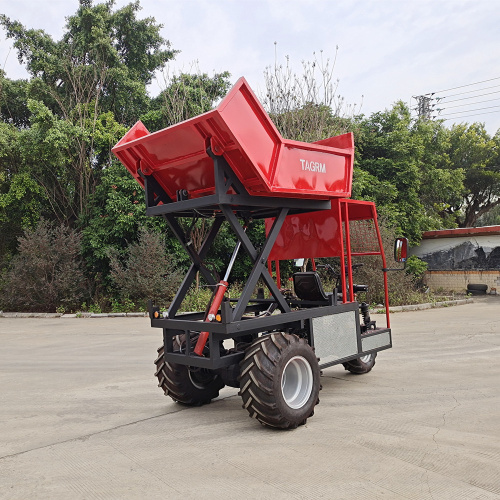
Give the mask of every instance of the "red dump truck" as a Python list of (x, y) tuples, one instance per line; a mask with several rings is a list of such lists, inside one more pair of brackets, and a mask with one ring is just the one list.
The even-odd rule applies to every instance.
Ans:
[[(368, 373), (372, 368), (378, 351), (390, 348), (392, 344), (388, 310), (387, 269), (374, 203), (350, 199), (352, 179), (354, 146), (351, 133), (312, 143), (285, 140), (280, 134), (245, 80), (241, 78), (214, 110), (151, 134), (140, 121), (113, 147), (113, 152), (145, 190), (146, 215), (163, 217), (191, 259), (192, 263), (167, 311), (161, 312), (159, 305), (149, 303), (150, 326), (162, 329), (163, 339), (156, 362), (159, 385), (175, 402), (195, 406), (211, 402), (225, 385), (239, 388), (244, 408), (263, 425), (282, 429), (295, 428), (312, 416), (319, 399), (321, 369), (338, 363), (354, 374)], [(386, 325), (380, 326), (371, 320), (367, 304), (357, 302), (357, 293), (366, 291), (367, 286), (353, 283), (353, 259), (378, 255), (385, 288)], [(337, 258), (336, 286), (327, 292), (316, 269), (293, 273), (293, 291), (281, 288), (278, 262), (290, 259)], [(204, 261), (224, 222), (232, 229), (237, 242), (223, 278)], [(179, 314), (179, 308), (198, 272), (213, 290), (212, 298), (205, 311)], [(239, 298), (230, 298), (228, 292), (230, 269), (243, 252), (251, 259), (252, 267)], [(211, 227), (201, 247), (195, 251), (189, 234), (178, 221), (179, 217), (210, 220)], [(264, 244), (252, 241), (247, 227), (257, 219), (265, 219), (266, 237)], [(395, 246), (397, 261), (406, 261), (407, 241), (399, 238)], [(271, 272), (274, 261), (276, 280)]]

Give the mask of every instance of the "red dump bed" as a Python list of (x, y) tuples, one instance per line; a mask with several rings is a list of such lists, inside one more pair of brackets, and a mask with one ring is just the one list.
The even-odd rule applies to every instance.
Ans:
[(244, 78), (240, 78), (216, 109), (154, 133), (150, 133), (141, 122), (137, 122), (118, 143), (112, 151), (142, 185), (142, 180), (137, 172), (139, 165), (145, 175), (153, 175), (174, 201), (177, 190), (186, 189), (192, 199), (214, 193), (213, 163), (206, 151), (209, 145), (215, 155), (223, 155), (233, 170), (244, 184), (250, 194), (258, 196), (283, 196), (297, 198), (320, 198), (349, 197), (351, 192), (353, 159), (353, 137), (350, 133), (313, 143), (307, 143), (283, 139)]

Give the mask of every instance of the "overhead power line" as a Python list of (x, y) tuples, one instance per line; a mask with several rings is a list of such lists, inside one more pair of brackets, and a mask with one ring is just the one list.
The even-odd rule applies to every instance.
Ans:
[(455, 87), (447, 89), (437, 91), (430, 93), (424, 94), (427, 95), (433, 95), (437, 93), (440, 93), (467, 87), (496, 80), (500, 80), (500, 77), (496, 77), (494, 78), (493, 78), (477, 82), (460, 86)]
[(500, 108), (500, 105), (496, 105), (498, 106), (493, 106), (481, 108), (474, 109), (472, 110), (468, 110), (456, 112), (449, 113), (441, 116), (443, 116), (443, 117), (457, 114), (461, 114), (461, 113), (477, 111), (491, 109), (496, 108)]
[[(450, 106), (446, 106), (446, 109), (459, 107), (476, 105), (477, 104), (489, 102), (492, 102), (500, 100), (500, 98), (496, 98), (492, 99), (484, 100), (480, 101), (476, 101), (471, 103), (466, 103)], [(436, 110), (440, 111), (440, 108), (436, 108)], [(443, 110), (445, 109), (444, 107)]]
[(476, 116), (481, 116), (486, 114), (499, 113), (498, 109), (497, 111), (492, 111), (488, 112), (478, 113), (470, 115), (461, 116), (461, 117), (448, 118), (444, 118), (443, 121), (455, 120), (458, 119)]
[(449, 97), (453, 97), (470, 93), (473, 93), (494, 88), (496, 88), (500, 87), (500, 84), (491, 86), (487, 87), (484, 87), (480, 89), (473, 90), (462, 92), (456, 94), (452, 94), (447, 96), (442, 97), (439, 99), (444, 99)]
[[(467, 109), (483, 103), (489, 103), (500, 100), (496, 94), (500, 94), (500, 76), (493, 78), (487, 79), (468, 84), (452, 87), (438, 91), (415, 96), (412, 97), (417, 100), (417, 105), (414, 109), (417, 113), (419, 119), (427, 120), (437, 118), (446, 120), (457, 119), (484, 114), (500, 113), (500, 110), (492, 111), (488, 111), (495, 109), (500, 108), (500, 105), (491, 105), (483, 107), (471, 109)], [(465, 90), (442, 96), (436, 95), (455, 90), (468, 88), (479, 85), (480, 88)], [(480, 86), (485, 83), (497, 81), (494, 85), (486, 86)], [(458, 111), (448, 112), (449, 109), (458, 108), (465, 108)], [(482, 96), (496, 96), (486, 99), (480, 99)], [(459, 103), (454, 105), (448, 106), (452, 103)], [(491, 89), (491, 92), (484, 92)]]
[[(458, 99), (451, 100), (446, 102), (445, 104), (452, 103), (450, 102), (455, 102), (464, 100), (473, 99), (479, 97), (485, 96), (486, 95), (490, 95), (498, 93), (500, 93), (500, 89), (499, 91), (489, 92), (487, 93), (474, 96), (466, 97)], [(437, 97), (438, 98), (434, 98), (439, 101), (445, 98), (441, 98)]]

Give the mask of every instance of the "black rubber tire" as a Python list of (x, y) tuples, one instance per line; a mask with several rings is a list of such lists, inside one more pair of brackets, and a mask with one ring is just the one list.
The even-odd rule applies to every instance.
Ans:
[(482, 291), (486, 291), (488, 287), (486, 284), (468, 284), (467, 287), (467, 289), (472, 290)]
[[(305, 340), (293, 335), (281, 333), (273, 333), (259, 338), (246, 350), (244, 359), (240, 362), (240, 389), (239, 393), (243, 401), (243, 408), (247, 409), (251, 417), (255, 418), (262, 424), (266, 426), (283, 429), (290, 429), (305, 424), (308, 418), (313, 416), (315, 405), (319, 403), (318, 395), (321, 388), (319, 364), (314, 351)], [(295, 408), (286, 401), (282, 387), (284, 372), (286, 367), (289, 378), (293, 376), (298, 365), (305, 370), (306, 385)]]
[(344, 369), (354, 374), (363, 374), (367, 373), (371, 371), (375, 364), (377, 353), (369, 353), (370, 359), (368, 360), (364, 360), (361, 358), (359, 358), (343, 363)]
[(159, 382), (158, 386), (162, 388), (165, 395), (169, 396), (176, 402), (189, 406), (199, 406), (210, 403), (212, 399), (216, 398), (224, 385), (223, 381), (217, 374), (205, 369), (196, 369), (180, 364), (166, 362), (164, 359), (164, 345), (158, 348), (158, 358), (154, 361), (157, 368), (155, 375)]
[(472, 293), (475, 292), (479, 292), (475, 294), (482, 294), (486, 293), (488, 286), (485, 284), (468, 284), (467, 287), (467, 291)]

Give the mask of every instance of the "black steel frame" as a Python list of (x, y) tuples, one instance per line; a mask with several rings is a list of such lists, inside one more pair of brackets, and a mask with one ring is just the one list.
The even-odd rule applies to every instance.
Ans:
[[(215, 185), (214, 194), (190, 200), (186, 192), (178, 192), (176, 201), (172, 200), (153, 175), (143, 175), (139, 159), (137, 167), (144, 182), (147, 215), (164, 217), (170, 228), (192, 260), (191, 264), (168, 310), (166, 317), (156, 316), (160, 310), (151, 304), (150, 309), (151, 327), (163, 328), (164, 352), (165, 361), (209, 369), (219, 369), (239, 362), (244, 353), (236, 352), (221, 356), (220, 349), (221, 341), (272, 331), (305, 332), (312, 346), (314, 341), (310, 322), (312, 318), (354, 310), (358, 311), (358, 303), (337, 304), (333, 294), (328, 305), (307, 303), (308, 301), (287, 300), (280, 291), (267, 269), (267, 260), (287, 214), (330, 209), (330, 200), (319, 200), (257, 196), (250, 195), (223, 156), (215, 156), (209, 148), (207, 152), (213, 161)], [(178, 310), (199, 270), (210, 287), (216, 287), (217, 279), (203, 262), (224, 221), (228, 223), (252, 262), (253, 266), (239, 299), (234, 301), (234, 308), (229, 300), (224, 300), (221, 306), (221, 322), (204, 322), (205, 312), (178, 314)], [(176, 217), (208, 217), (214, 219), (211, 228), (198, 252), (193, 247), (189, 237), (178, 222)], [(239, 221), (274, 216), (274, 222), (262, 247), (257, 250)], [(209, 356), (201, 357), (191, 352), (190, 338), (202, 331), (209, 331)], [(260, 278), (272, 294), (272, 299), (256, 299), (251, 296)], [(178, 335), (186, 335), (185, 352), (174, 352), (173, 338)], [(259, 313), (266, 310), (272, 303), (276, 304), (282, 314), (259, 317)], [(302, 302), (309, 308), (292, 310), (290, 306), (300, 306)], [(357, 331), (359, 346), (361, 333), (358, 326)]]

